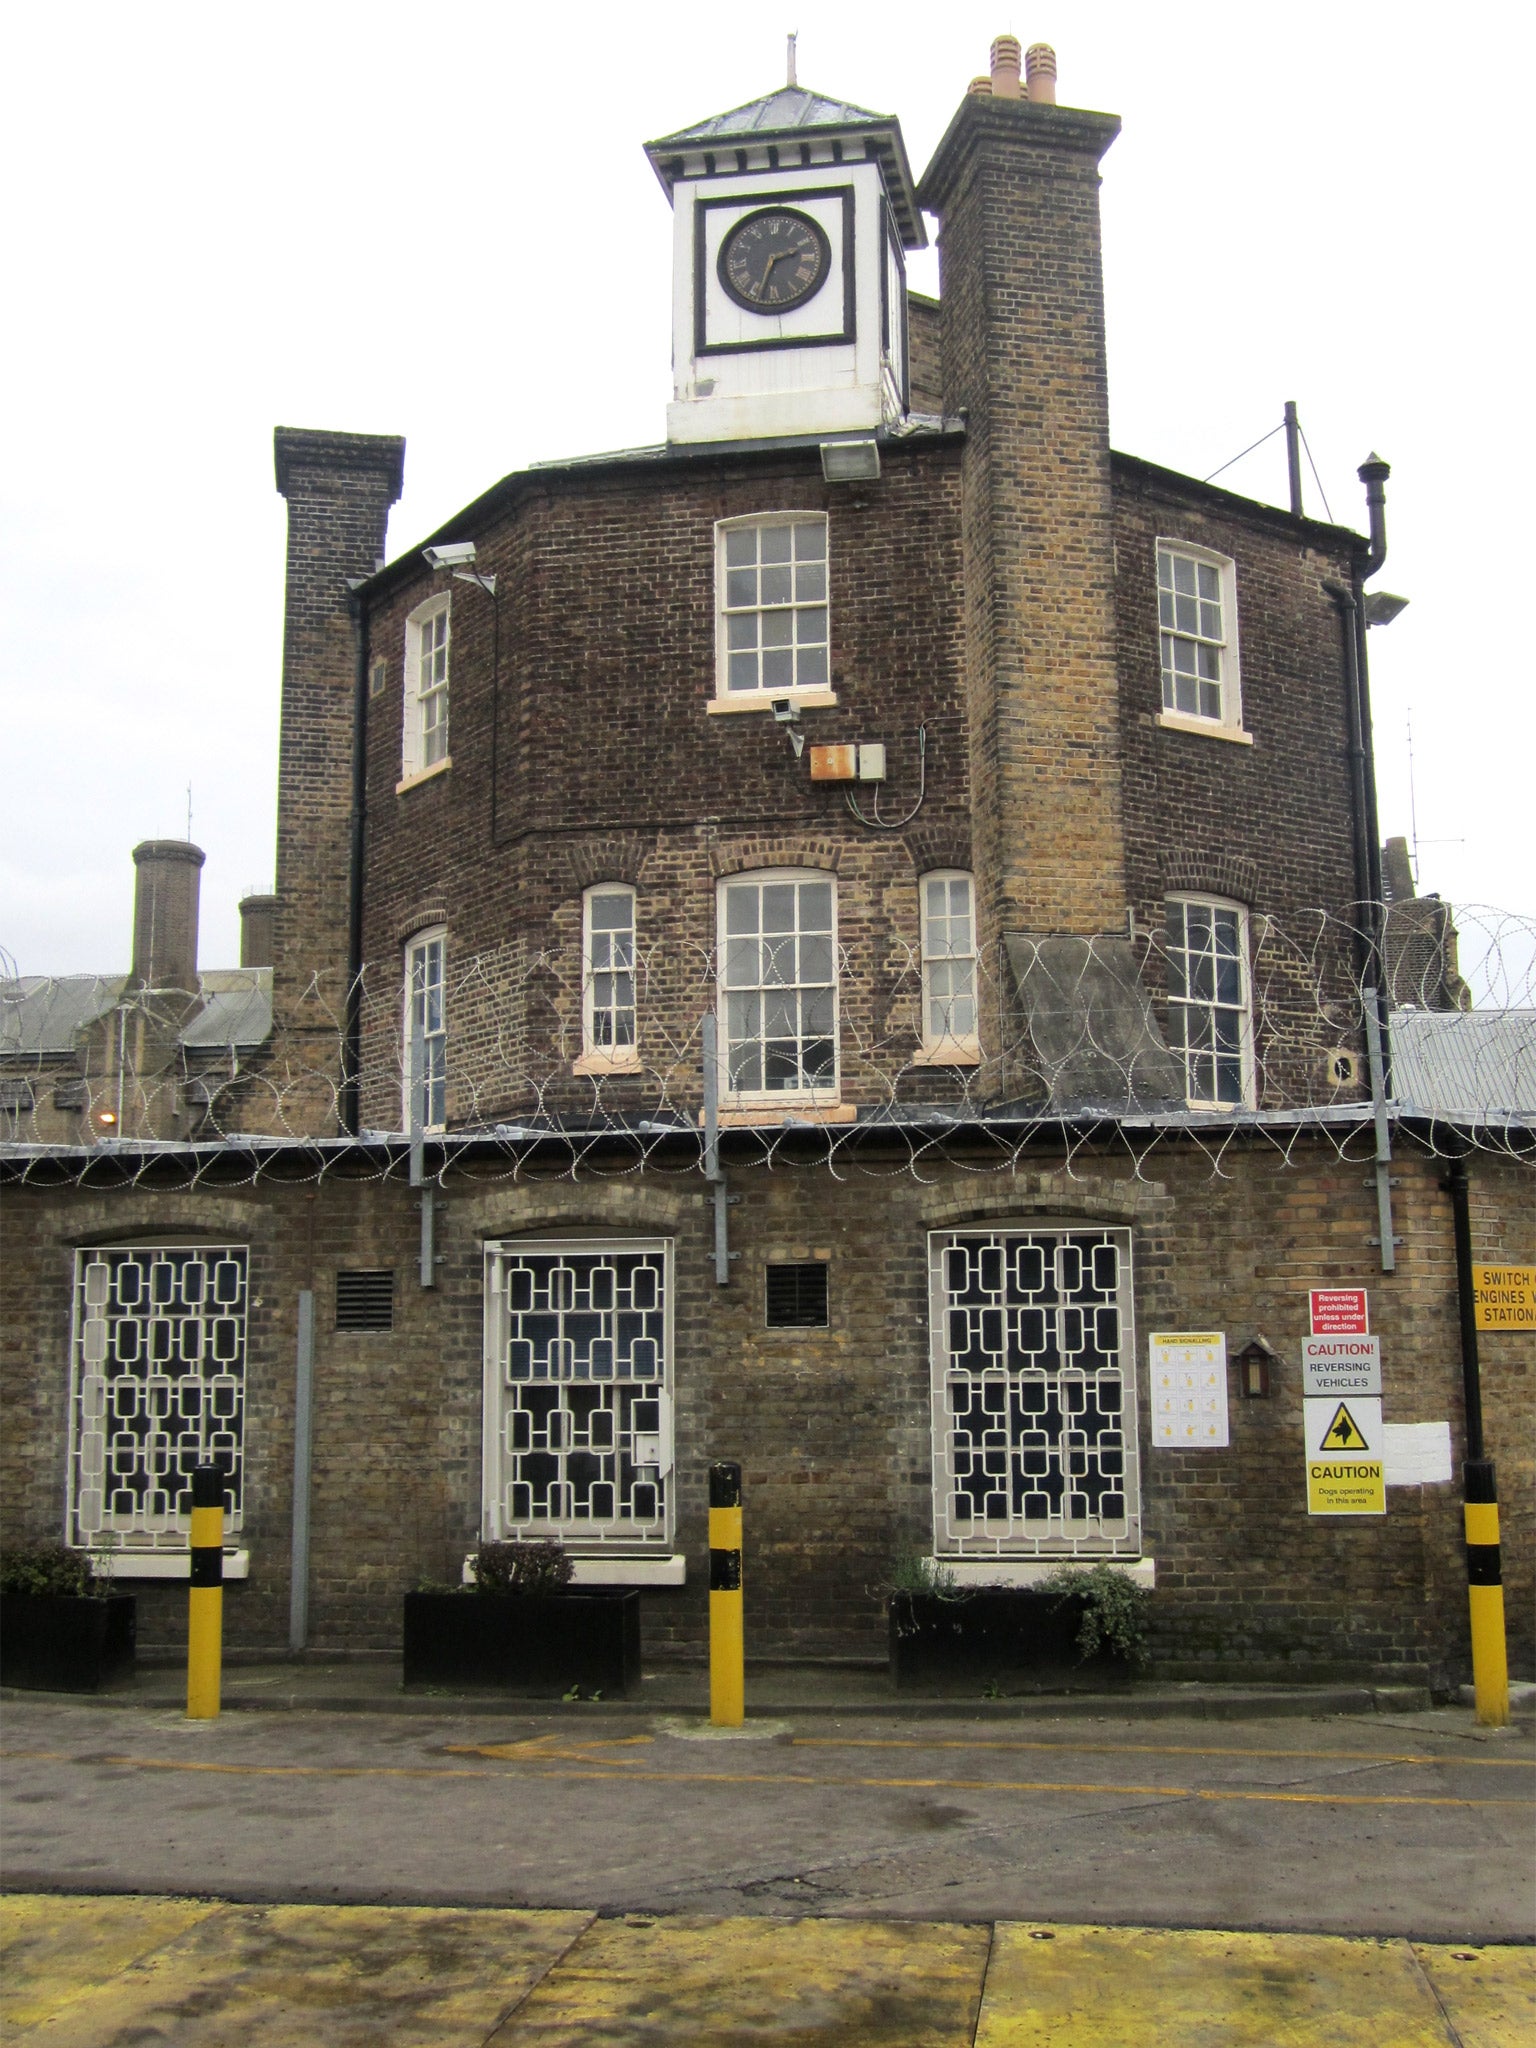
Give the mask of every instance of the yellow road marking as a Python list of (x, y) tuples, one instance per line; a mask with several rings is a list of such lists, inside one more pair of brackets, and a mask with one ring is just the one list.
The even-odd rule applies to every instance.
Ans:
[[(622, 1781), (676, 1784), (783, 1785), (812, 1788), (961, 1790), (1121, 1797), (1126, 1795), (1206, 1801), (1327, 1805), (1475, 1808), (1531, 1807), (1531, 1799), (1471, 1798), (1436, 1795), (1355, 1794), (1222, 1788), (941, 1777), (890, 1777), (638, 1769)], [(509, 1773), (451, 1767), (258, 1765), (100, 1754), (82, 1760), (92, 1766), (253, 1777), (452, 1779), (497, 1779)], [(612, 1766), (580, 1769), (534, 1769), (526, 1774), (554, 1780), (616, 1782)], [(65, 1753), (0, 1751), (0, 1757), (71, 1764), (78, 1759)]]
[(1433, 1756), (1383, 1752), (1126, 1743), (1088, 1743), (1005, 1739), (837, 1738), (791, 1737), (793, 1747), (1057, 1752), (1091, 1754), (1143, 1754), (1357, 1761), (1407, 1765), (1462, 1764), (1484, 1767), (1536, 1768), (1536, 1757)]

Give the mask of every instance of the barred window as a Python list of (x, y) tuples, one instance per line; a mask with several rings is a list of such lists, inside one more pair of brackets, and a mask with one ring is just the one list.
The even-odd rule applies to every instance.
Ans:
[(793, 696), (829, 690), (828, 553), (827, 521), (824, 515), (781, 516), (723, 523), (717, 530), (717, 597), (719, 640), (717, 695), (722, 698)]
[(632, 889), (609, 884), (587, 890), (584, 900), (584, 1052), (588, 1055), (628, 1056), (636, 1046), (635, 952), (636, 936), (635, 895)]
[(978, 1045), (977, 962), (973, 883), (969, 873), (953, 872), (925, 875), (921, 887), (923, 1010), (923, 1045), (930, 1054), (975, 1052)]
[(1167, 964), (1170, 1044), (1181, 1053), (1185, 1065), (1187, 1098), (1194, 1107), (1238, 1107), (1253, 1104), (1252, 1035), (1247, 959), (1247, 913), (1241, 906), (1212, 899), (1173, 896), (1166, 903)]
[(450, 626), (451, 599), (446, 593), (417, 608), (407, 621), (402, 748), (402, 777), (408, 779), (448, 760)]
[(1226, 558), (1170, 542), (1158, 542), (1157, 564), (1163, 712), (1234, 728), (1240, 724), (1235, 623), (1235, 566)]
[(838, 1088), (836, 941), (834, 884), (828, 876), (779, 872), (722, 882), (720, 906), (726, 1085), (737, 1100), (818, 1094), (829, 1100)]
[(442, 1131), (446, 1121), (446, 1048), (445, 975), (446, 934), (442, 927), (416, 935), (406, 947), (404, 1006), (404, 1126), (409, 1132), (419, 1124), (424, 1131)]
[(157, 1246), (98, 1247), (77, 1253), (70, 1441), (69, 1540), (78, 1546), (146, 1550), (185, 1550), (190, 1527), (192, 1474), (199, 1464), (216, 1463), (224, 1472), (231, 1530), (241, 1527), (249, 1256), (247, 1246)]

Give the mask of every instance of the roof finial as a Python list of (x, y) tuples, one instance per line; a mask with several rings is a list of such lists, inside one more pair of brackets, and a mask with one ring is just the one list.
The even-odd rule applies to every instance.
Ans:
[(790, 32), (787, 37), (786, 68), (786, 86), (792, 88), (797, 87), (797, 46), (798, 32)]

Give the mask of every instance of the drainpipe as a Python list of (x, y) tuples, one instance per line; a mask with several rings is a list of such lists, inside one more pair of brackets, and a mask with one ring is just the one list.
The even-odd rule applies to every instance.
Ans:
[(363, 951), (363, 870), (366, 794), (366, 750), (369, 654), (369, 622), (359, 580), (353, 583), (350, 603), (355, 643), (352, 773), (348, 885), (348, 950), (340, 1115), (342, 1135), (356, 1137), (360, 1127), (359, 1093)]
[(1463, 1141), (1441, 1185), (1451, 1198), (1465, 1408), (1464, 1517), (1476, 1717), (1481, 1726), (1505, 1726), (1509, 1718), (1507, 1657), (1495, 1465), (1485, 1454), (1474, 1286), (1468, 1179)]

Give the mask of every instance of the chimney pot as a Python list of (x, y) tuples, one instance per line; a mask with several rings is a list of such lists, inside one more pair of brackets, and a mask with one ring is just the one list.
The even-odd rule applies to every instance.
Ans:
[(1011, 35), (1002, 35), (993, 40), (990, 55), (991, 87), (993, 96), (1017, 100), (1021, 95), (1020, 81), (1021, 69), (1021, 47), (1017, 38)]
[(1057, 58), (1052, 46), (1041, 43), (1030, 46), (1025, 56), (1025, 70), (1028, 100), (1038, 104), (1056, 104)]
[(131, 978), (139, 987), (192, 992), (196, 989), (200, 877), (206, 854), (188, 840), (145, 841), (133, 849), (136, 877)]
[(991, 77), (987, 75), (980, 75), (972, 79), (967, 89), (967, 96), (978, 97), (988, 97), (992, 96), (993, 89)]

